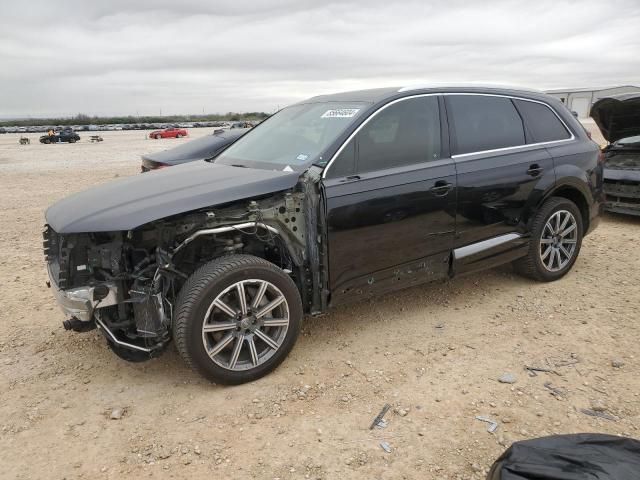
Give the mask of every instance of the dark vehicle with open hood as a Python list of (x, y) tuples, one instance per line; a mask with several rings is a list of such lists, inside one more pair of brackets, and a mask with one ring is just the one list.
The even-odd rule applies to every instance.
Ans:
[(143, 155), (142, 160), (141, 171), (145, 172), (159, 169), (199, 160), (209, 160), (215, 157), (236, 140), (249, 130), (247, 129), (218, 129), (211, 135), (196, 139), (168, 150)]
[(640, 215), (640, 94), (634, 93), (609, 97), (601, 99), (594, 104), (591, 110), (591, 115), (600, 129), (604, 137), (609, 143), (603, 150), (605, 156), (604, 175), (604, 188), (606, 196), (605, 209), (613, 212), (634, 215)]
[(74, 143), (80, 140), (81, 137), (71, 128), (67, 128), (57, 132), (52, 135), (44, 135), (40, 137), (39, 141), (44, 144), (67, 143)]
[(341, 303), (379, 296), (396, 289), (451, 277), (513, 262), (518, 272), (540, 281), (556, 281), (570, 270), (578, 255), (583, 237), (596, 227), (602, 199), (602, 168), (600, 150), (569, 111), (559, 102), (539, 92), (496, 88), (427, 86), (368, 90), (315, 97), (283, 109), (243, 136), (210, 162), (192, 162), (145, 175), (121, 179), (66, 198), (47, 209), (44, 246), (51, 287), (68, 318), (64, 327), (81, 332), (98, 326), (116, 355), (135, 362), (158, 355), (172, 339), (185, 362), (214, 382), (233, 384), (254, 380), (273, 370), (294, 346), (304, 314), (318, 315)]

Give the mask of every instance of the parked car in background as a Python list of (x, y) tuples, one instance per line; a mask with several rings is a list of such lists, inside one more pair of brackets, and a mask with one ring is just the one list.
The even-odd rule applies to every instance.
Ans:
[(225, 130), (219, 129), (212, 134), (189, 142), (168, 150), (147, 154), (142, 156), (142, 160), (141, 171), (144, 172), (195, 161), (212, 159), (216, 156), (237, 139), (246, 133), (248, 129)]
[(604, 173), (604, 189), (606, 196), (605, 210), (614, 212), (635, 215), (640, 215), (640, 95), (636, 93), (631, 93), (599, 99), (593, 106), (590, 114), (600, 129), (603, 136), (609, 143), (603, 150), (605, 158)]
[(373, 299), (394, 290), (514, 262), (517, 272), (542, 282), (557, 281), (570, 271), (580, 252), (582, 238), (597, 227), (602, 199), (602, 153), (560, 101), (538, 92), (498, 88), (397, 87), (321, 96), (284, 108), (234, 142), (211, 162), (196, 162), (113, 181), (57, 202), (45, 213), (44, 250), (52, 289), (68, 318), (64, 327), (81, 332), (98, 326), (115, 354), (129, 360), (144, 360), (160, 354), (172, 339), (185, 363), (216, 383), (239, 384), (264, 376), (282, 362), (296, 341), (304, 314), (322, 314), (332, 306), (363, 299)]
[(157, 139), (166, 138), (179, 138), (187, 136), (188, 134), (187, 130), (180, 128), (170, 127), (165, 129), (152, 131), (149, 135), (149, 138)]
[(0, 127), (0, 134), (6, 134), (7, 132), (7, 131), (4, 127)]
[(74, 143), (80, 140), (81, 137), (75, 132), (70, 129), (65, 129), (51, 135), (47, 134), (40, 137), (39, 141), (44, 144), (63, 143)]
[(232, 123), (230, 127), (231, 129), (235, 129), (239, 128), (242, 129), (252, 128), (253, 126), (253, 124), (249, 122), (243, 121), (239, 122), (236, 122)]

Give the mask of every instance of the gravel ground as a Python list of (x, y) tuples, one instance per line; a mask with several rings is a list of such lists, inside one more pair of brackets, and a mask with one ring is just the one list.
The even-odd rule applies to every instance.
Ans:
[[(586, 238), (574, 270), (560, 281), (548, 285), (514, 276), (509, 266), (443, 283), (430, 284), (332, 311), (328, 316), (307, 319), (295, 349), (279, 369), (256, 383), (235, 387), (219, 387), (208, 383), (186, 368), (172, 347), (160, 358), (141, 364), (128, 364), (111, 354), (97, 330), (83, 335), (63, 331), (62, 315), (47, 287), (41, 247), (43, 212), (49, 204), (73, 192), (139, 171), (139, 154), (175, 145), (188, 140), (146, 140), (143, 132), (105, 132), (100, 144), (40, 145), (33, 134), (31, 146), (18, 146), (18, 135), (0, 135), (0, 280), (0, 461), (2, 478), (115, 479), (139, 477), (309, 479), (361, 478), (400, 479), (481, 479), (496, 457), (513, 441), (555, 433), (602, 432), (638, 437), (640, 424), (640, 360), (637, 353), (640, 258), (638, 251), (639, 218), (607, 215), (594, 233)], [(385, 403), (392, 404), (386, 429), (368, 430), (369, 424)], [(497, 431), (488, 434), (486, 424), (474, 418), (482, 414), (498, 421)], [(582, 408), (602, 413), (609, 419), (587, 416)], [(379, 447), (382, 440), (390, 444), (390, 454)], [(546, 370), (533, 375), (524, 366)], [(195, 137), (209, 132), (192, 130)]]

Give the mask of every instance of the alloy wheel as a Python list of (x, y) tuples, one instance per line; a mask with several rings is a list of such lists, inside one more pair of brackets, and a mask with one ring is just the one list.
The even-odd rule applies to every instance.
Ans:
[(268, 361), (278, 350), (284, 341), (289, 325), (289, 308), (286, 298), (278, 288), (268, 281), (257, 279), (249, 279), (237, 282), (228, 287), (215, 298), (206, 312), (202, 328), (202, 338), (205, 349), (211, 360), (219, 366), (228, 370), (239, 371), (252, 369)]
[(556, 272), (563, 269), (571, 260), (575, 253), (577, 241), (578, 229), (578, 224), (573, 214), (566, 210), (558, 210), (552, 214), (546, 223), (543, 229), (540, 241), (540, 248), (539, 252), (542, 263), (547, 270), (551, 272)]

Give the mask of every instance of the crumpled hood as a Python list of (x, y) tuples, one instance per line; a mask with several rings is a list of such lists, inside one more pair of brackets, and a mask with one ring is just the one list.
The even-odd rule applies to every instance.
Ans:
[(255, 169), (220, 165), (202, 161), (198, 161), (169, 168), (116, 180), (70, 196), (52, 205), (45, 213), (46, 222), (58, 233), (73, 233), (130, 230), (155, 220), (190, 211), (289, 189), (295, 186), (301, 173)]
[(590, 114), (600, 129), (604, 137), (608, 142), (612, 143), (623, 138), (640, 135), (640, 94), (636, 93), (624, 94), (600, 99), (592, 106)]

